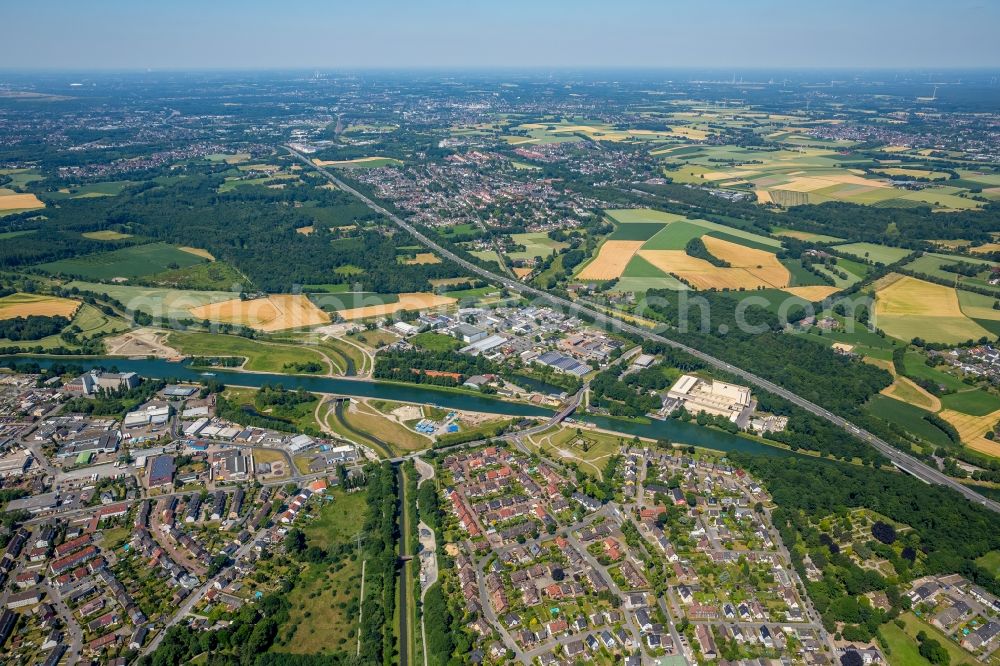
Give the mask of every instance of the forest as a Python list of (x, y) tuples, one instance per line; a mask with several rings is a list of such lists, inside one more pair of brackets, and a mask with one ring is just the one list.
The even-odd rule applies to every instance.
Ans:
[(36, 340), (59, 333), (69, 325), (70, 320), (63, 316), (52, 316), (30, 315), (26, 317), (17, 317), (9, 319), (0, 320), (0, 338), (5, 338), (14, 341), (25, 341)]
[[(897, 585), (922, 575), (959, 573), (996, 594), (1000, 592), (1000, 580), (974, 560), (1000, 546), (1000, 516), (975, 504), (950, 489), (925, 483), (906, 474), (799, 457), (789, 459), (733, 454), (734, 462), (744, 467), (765, 484), (778, 508), (773, 513), (774, 522), (792, 555), (793, 564), (805, 580), (802, 549), (793, 545), (801, 543), (823, 575), (821, 580), (807, 583), (810, 595), (828, 627), (839, 621), (849, 623), (843, 633), (846, 640), (870, 640), (880, 625), (909, 606)], [(832, 515), (842, 522), (850, 510), (863, 507), (913, 529), (897, 536), (902, 541), (900, 554), (887, 545), (897, 539), (896, 531), (876, 521), (867, 548), (892, 563), (899, 580), (887, 578), (874, 571), (860, 568), (844, 555), (831, 537), (814, 526), (822, 519)], [(887, 613), (857, 602), (856, 596), (875, 590), (885, 591), (893, 607)]]
[[(392, 293), (430, 290), (429, 280), (461, 276), (460, 268), (449, 262), (405, 265), (397, 261), (397, 247), (416, 244), (414, 240), (399, 229), (387, 234), (371, 224), (381, 218), (345, 193), (302, 185), (277, 190), (261, 186), (244, 186), (220, 193), (221, 176), (194, 173), (167, 187), (149, 181), (126, 189), (118, 196), (64, 200), (49, 212), (44, 224), (30, 217), (9, 222), (11, 229), (34, 229), (34, 233), (18, 236), (18, 243), (4, 243), (0, 249), (0, 268), (24, 268), (38, 263), (100, 252), (150, 240), (202, 248), (244, 273), (260, 290), (285, 293), (302, 284), (360, 284), (364, 291)], [(110, 228), (142, 237), (115, 243), (87, 240), (79, 232)], [(330, 227), (359, 224), (357, 236), (345, 243)], [(316, 231), (306, 236), (295, 229), (313, 225)]]

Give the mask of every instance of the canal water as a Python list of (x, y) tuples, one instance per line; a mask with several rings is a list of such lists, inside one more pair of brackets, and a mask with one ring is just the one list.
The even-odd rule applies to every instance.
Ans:
[[(443, 408), (491, 413), (508, 416), (543, 417), (552, 416), (553, 410), (534, 405), (510, 402), (483, 396), (438, 390), (429, 386), (409, 385), (363, 380), (295, 375), (279, 375), (214, 368), (207, 370), (192, 367), (184, 362), (173, 362), (162, 359), (130, 359), (115, 357), (75, 357), (5, 356), (0, 361), (33, 362), (44, 368), (54, 364), (77, 365), (86, 370), (97, 367), (135, 373), (145, 377), (181, 381), (196, 381), (211, 378), (227, 385), (257, 388), (267, 385), (281, 384), (286, 389), (301, 389), (319, 393), (436, 405)], [(791, 451), (765, 445), (753, 440), (712, 429), (672, 419), (640, 423), (586, 414), (575, 420), (594, 424), (601, 429), (655, 439), (666, 439), (672, 442), (729, 452), (734, 451), (783, 457), (793, 455)]]

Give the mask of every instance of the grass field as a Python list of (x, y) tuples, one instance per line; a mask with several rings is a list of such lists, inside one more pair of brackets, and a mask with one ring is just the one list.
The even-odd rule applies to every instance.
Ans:
[(268, 343), (235, 336), (208, 333), (172, 332), (167, 336), (167, 343), (187, 355), (209, 357), (221, 357), (234, 356), (247, 358), (244, 368), (248, 370), (279, 373), (287, 372), (284, 366), (299, 363), (316, 362), (326, 368), (325, 357), (308, 347), (275, 343)]
[(525, 246), (525, 250), (506, 253), (512, 259), (529, 260), (538, 257), (548, 257), (553, 251), (557, 251), (567, 247), (567, 243), (553, 240), (548, 237), (547, 232), (528, 232), (526, 233), (512, 234), (511, 239), (514, 244)]
[(200, 291), (93, 283), (74, 281), (65, 286), (104, 294), (123, 303), (128, 310), (136, 310), (145, 312), (156, 317), (191, 318), (190, 309), (201, 305), (229, 300), (235, 296), (232, 292), (222, 291)]
[(901, 340), (908, 341), (916, 337), (933, 342), (958, 343), (990, 336), (990, 332), (965, 315), (962, 311), (955, 289), (905, 276), (891, 275), (881, 280), (876, 292), (875, 315), (875, 324), (889, 335)]
[[(905, 629), (901, 630), (915, 650), (919, 646), (915, 636), (922, 630), (930, 637), (938, 641), (949, 654), (951, 665), (956, 666), (972, 665), (979, 662), (942, 632), (935, 627), (915, 616), (911, 611), (900, 616), (904, 623)], [(906, 662), (916, 664), (928, 664), (930, 663), (918, 654), (916, 656), (918, 661)]]
[(403, 425), (382, 414), (372, 407), (362, 402), (352, 403), (350, 408), (344, 410), (344, 418), (346, 422), (352, 429), (366, 433), (389, 445), (396, 454), (403, 454), (428, 448), (432, 445), (431, 439), (408, 429)]
[(530, 437), (528, 441), (549, 455), (579, 464), (582, 470), (598, 479), (602, 478), (602, 471), (609, 457), (619, 452), (623, 442), (627, 439), (622, 435), (616, 435), (584, 429), (578, 436), (575, 428), (560, 426), (556, 429), (550, 429)]
[(463, 346), (461, 341), (449, 335), (428, 331), (424, 331), (409, 339), (410, 343), (419, 348), (431, 351), (441, 351), (456, 350)]
[(130, 278), (155, 274), (204, 262), (203, 258), (195, 256), (165, 243), (152, 243), (41, 264), (35, 267), (48, 273), (78, 276), (87, 279), (108, 280), (118, 277)]
[[(325, 563), (307, 564), (288, 597), (290, 607), (290, 619), (286, 626), (292, 629), (286, 643), (273, 646), (276, 651), (298, 654), (320, 654), (342, 651), (351, 652), (350, 641), (358, 630), (357, 602), (360, 598), (361, 560), (348, 558), (342, 566), (333, 566)], [(329, 494), (335, 500), (323, 506), (312, 520), (302, 525), (309, 546), (315, 545), (327, 551), (340, 544), (352, 544), (362, 528), (366, 509), (366, 496), (365, 492), (347, 493), (335, 490)]]
[(34, 315), (43, 316), (63, 316), (71, 319), (81, 305), (81, 301), (44, 295), (20, 293), (16, 293), (0, 298), (0, 319), (10, 319), (18, 317), (26, 317)]
[(976, 563), (993, 573), (994, 577), (1000, 579), (1000, 550), (993, 550), (976, 559)]
[(266, 298), (248, 300), (236, 299), (199, 306), (191, 309), (191, 315), (198, 319), (248, 326), (257, 330), (269, 332), (313, 326), (329, 322), (329, 316), (314, 305), (305, 295), (271, 295)]
[(237, 293), (247, 287), (247, 279), (228, 263), (221, 261), (211, 261), (148, 276), (147, 280), (161, 286), (175, 289), (192, 290), (229, 290)]
[(1000, 397), (986, 391), (978, 389), (973, 389), (945, 395), (940, 399), (943, 407), (959, 412), (975, 416), (984, 416), (1000, 409)]
[(910, 254), (910, 250), (871, 243), (860, 242), (834, 246), (833, 249), (858, 258), (876, 263), (891, 264)]

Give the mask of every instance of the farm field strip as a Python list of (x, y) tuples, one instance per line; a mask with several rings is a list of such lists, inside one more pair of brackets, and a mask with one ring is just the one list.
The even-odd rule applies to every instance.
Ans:
[(452, 297), (420, 292), (398, 294), (397, 302), (373, 305), (357, 308), (342, 310), (338, 313), (344, 320), (352, 320), (391, 315), (396, 312), (404, 310), (419, 310), (428, 308), (441, 307), (455, 303), (457, 299)]

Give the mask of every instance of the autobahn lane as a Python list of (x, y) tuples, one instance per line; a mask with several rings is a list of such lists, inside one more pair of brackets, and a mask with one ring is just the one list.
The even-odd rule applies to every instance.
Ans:
[(326, 169), (313, 163), (304, 155), (288, 146), (284, 146), (289, 152), (320, 173), (340, 189), (354, 196), (410, 234), (425, 246), (473, 273), (521, 294), (530, 296), (590, 319), (609, 328), (636, 335), (644, 339), (665, 344), (685, 352), (713, 367), (730, 373), (753, 385), (786, 399), (801, 408), (834, 424), (873, 447), (900, 469), (925, 482), (947, 486), (974, 502), (1000, 513), (1000, 502), (992, 500), (893, 447), (880, 438), (822, 407), (770, 381), (678, 341), (665, 337), (647, 329), (625, 322), (599, 311), (482, 268), (460, 257), (431, 239), (393, 213), (335, 176)]

